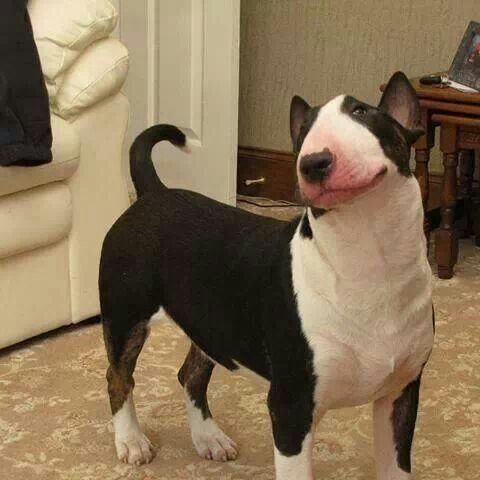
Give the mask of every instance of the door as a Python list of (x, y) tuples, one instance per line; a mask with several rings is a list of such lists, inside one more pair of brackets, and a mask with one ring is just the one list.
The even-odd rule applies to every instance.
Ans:
[(189, 140), (191, 151), (188, 155), (163, 142), (155, 148), (153, 158), (159, 176), (168, 186), (191, 189), (226, 203), (235, 204), (236, 183), (239, 68), (239, 44), (240, 0), (119, 0), (120, 18), (119, 35), (130, 51), (131, 67), (128, 80), (124, 90), (131, 102), (132, 116), (127, 143), (128, 147), (135, 136), (148, 126), (158, 123), (171, 123), (182, 129)]

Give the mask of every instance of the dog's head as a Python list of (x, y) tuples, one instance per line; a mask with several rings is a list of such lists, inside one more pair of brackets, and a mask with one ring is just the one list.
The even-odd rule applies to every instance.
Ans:
[(304, 100), (297, 96), (292, 99), (290, 115), (291, 136), (294, 150), (297, 155), (297, 174), (300, 193), (306, 205), (319, 209), (330, 209), (355, 200), (372, 191), (389, 176), (411, 176), (409, 164), (411, 145), (424, 133), (420, 126), (420, 108), (415, 92), (404, 73), (397, 72), (390, 79), (378, 106), (374, 107), (345, 95), (338, 96), (323, 106), (319, 107), (310, 107)]

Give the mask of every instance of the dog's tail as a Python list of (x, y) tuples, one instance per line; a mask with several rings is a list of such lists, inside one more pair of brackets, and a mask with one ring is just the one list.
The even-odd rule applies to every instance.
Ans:
[(167, 188), (161, 181), (156, 172), (152, 159), (152, 149), (160, 141), (167, 140), (174, 145), (181, 148), (186, 146), (186, 136), (177, 127), (166, 124), (158, 124), (147, 129), (137, 136), (130, 149), (130, 172), (138, 197), (147, 192), (160, 188)]

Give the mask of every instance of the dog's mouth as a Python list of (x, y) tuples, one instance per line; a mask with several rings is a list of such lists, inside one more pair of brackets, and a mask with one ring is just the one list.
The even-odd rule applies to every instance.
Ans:
[(381, 183), (388, 171), (387, 167), (383, 166), (380, 170), (367, 180), (363, 179), (357, 183), (351, 182), (344, 186), (336, 182), (333, 184), (327, 181), (325, 185), (317, 184), (313, 184), (300, 180), (300, 189), (304, 202), (309, 206), (317, 208), (329, 209), (335, 206), (357, 198), (373, 190)]

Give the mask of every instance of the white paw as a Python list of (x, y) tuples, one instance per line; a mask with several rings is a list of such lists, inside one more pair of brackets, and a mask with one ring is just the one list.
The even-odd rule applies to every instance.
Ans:
[(208, 419), (203, 421), (202, 427), (194, 429), (196, 430), (192, 432), (192, 437), (193, 443), (199, 455), (203, 458), (210, 460), (225, 462), (231, 460), (235, 460), (238, 455), (238, 448), (234, 441), (229, 438), (218, 426), (211, 418)]
[(125, 463), (137, 466), (150, 463), (154, 458), (156, 454), (154, 447), (146, 436), (140, 431), (136, 432), (132, 432), (126, 437), (115, 438), (115, 444), (118, 458)]

